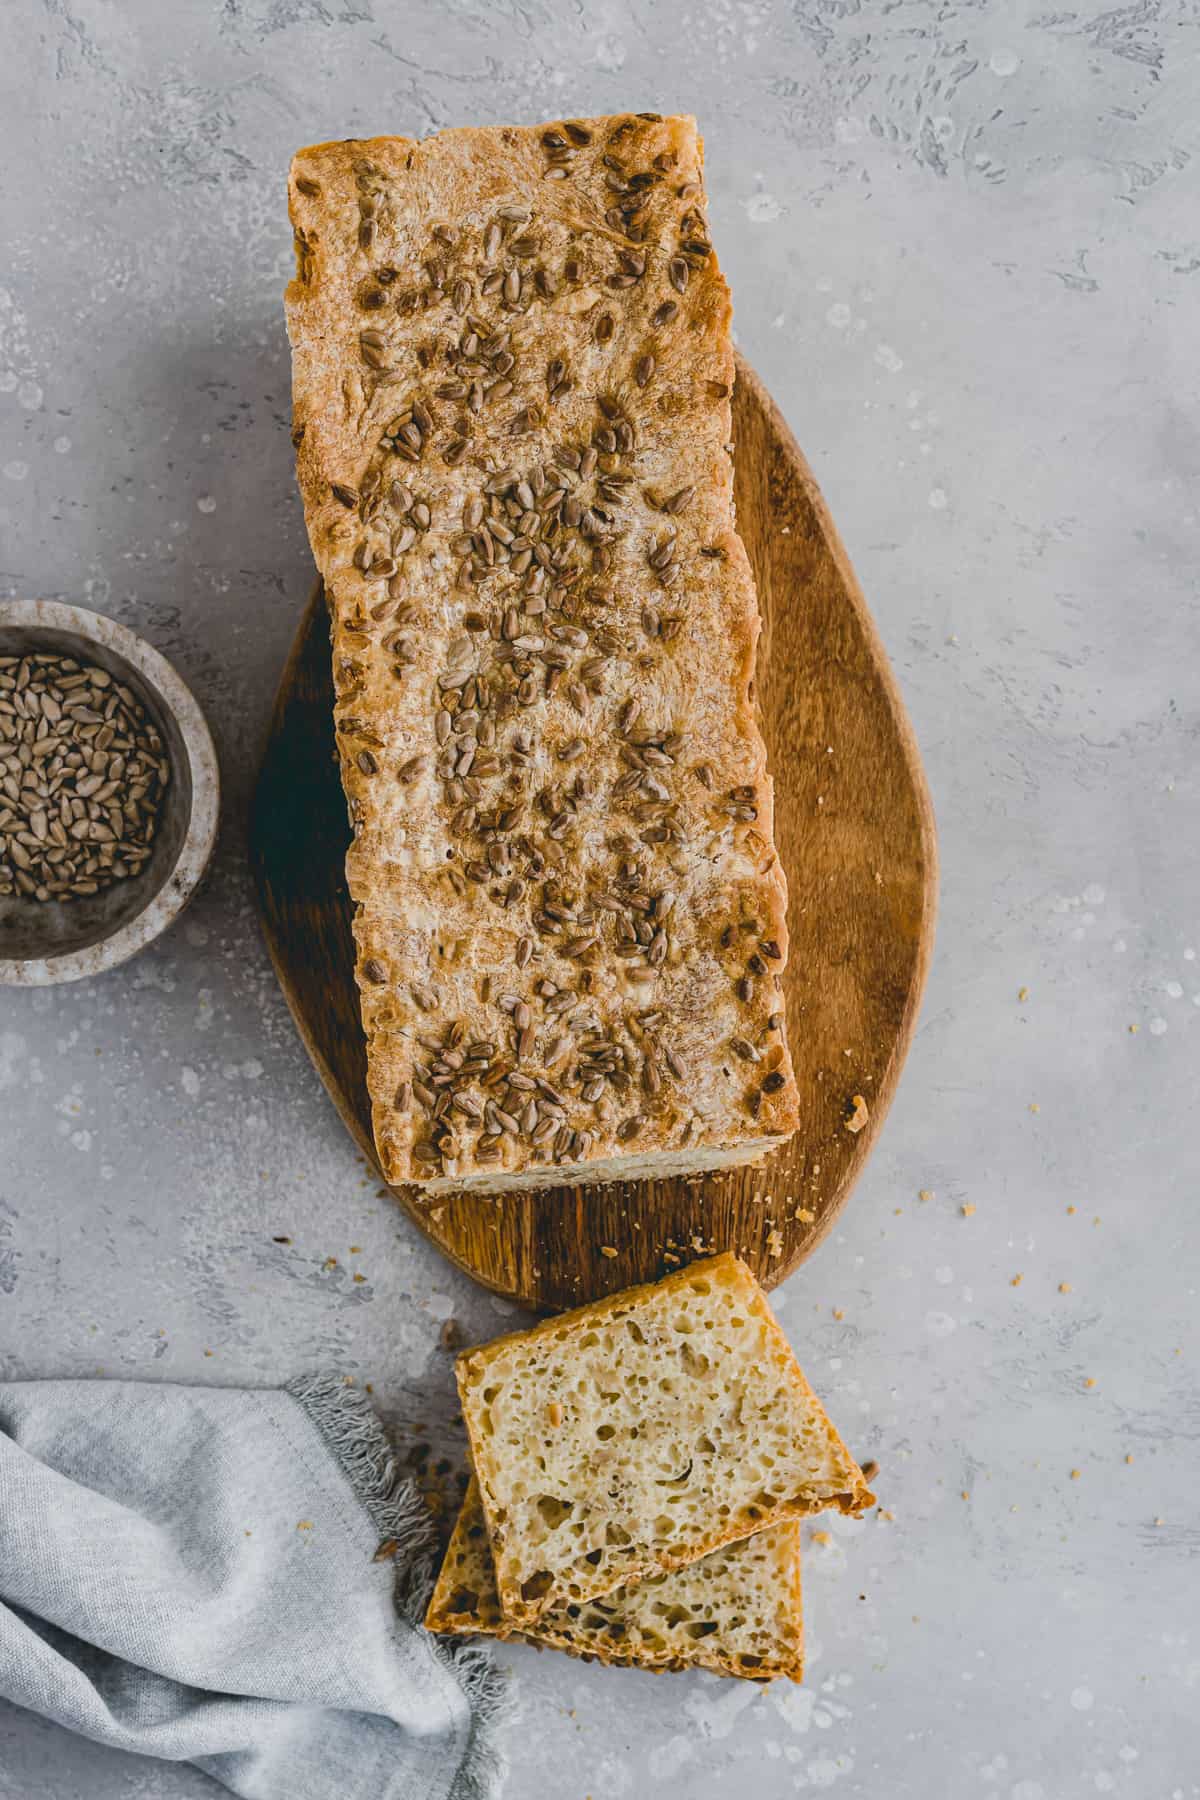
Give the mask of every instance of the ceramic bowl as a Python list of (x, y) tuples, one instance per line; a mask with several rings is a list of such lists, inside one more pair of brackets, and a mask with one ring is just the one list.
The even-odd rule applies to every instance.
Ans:
[(152, 854), (140, 874), (115, 883), (93, 896), (43, 902), (21, 896), (0, 896), (0, 985), (42, 986), (94, 976), (129, 959), (163, 932), (186, 907), (209, 861), (216, 836), (219, 806), (219, 771), (211, 735), (195, 699), (176, 671), (160, 653), (118, 621), (54, 600), (0, 600), (0, 656), (21, 655), (29, 651), (62, 654), (102, 668), (134, 692), (162, 737), (171, 766), (171, 778), (161, 802)]

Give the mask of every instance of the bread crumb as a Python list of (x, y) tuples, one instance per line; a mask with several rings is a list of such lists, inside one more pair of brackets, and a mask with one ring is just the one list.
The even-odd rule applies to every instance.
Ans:
[(832, 1311), (832, 1315), (835, 1320), (840, 1321), (844, 1319), (844, 1310), (839, 1308), (834, 1308)]
[(365, 1283), (367, 1279), (365, 1275), (359, 1272), (355, 1272), (353, 1276), (353, 1281), (358, 1284)]
[(449, 1317), (444, 1320), (440, 1329), (438, 1341), (439, 1347), (445, 1350), (456, 1350), (463, 1347), (465, 1340), (465, 1335), (458, 1321), (453, 1317)]
[(1081, 1470), (1077, 1468), (1073, 1468), (1070, 1472), (1070, 1478), (1073, 1480), (1077, 1480), (1081, 1478)]
[(935, 1198), (935, 1194), (933, 1190), (927, 1189), (920, 1189), (918, 1195), (920, 1202), (930, 1202)]
[(869, 1120), (869, 1109), (864, 1098), (861, 1094), (857, 1094), (852, 1097), (850, 1104), (851, 1109), (850, 1114), (845, 1121), (846, 1129), (852, 1133), (856, 1134), (861, 1131)]
[(1094, 1388), (1097, 1384), (1095, 1378), (1089, 1377), (1085, 1379), (1084, 1384), (1085, 1388), (1089, 1389)]
[(963, 1217), (970, 1217), (974, 1215), (976, 1209), (973, 1203), (968, 1202), (962, 1204), (960, 1210)]
[(1071, 1293), (1072, 1289), (1070, 1283), (1061, 1281), (1058, 1285), (1058, 1292), (1065, 1295)]
[(1023, 1002), (1028, 999), (1030, 989), (1026, 986), (1022, 986), (1018, 991), (1017, 997), (1019, 1002)]
[(1139, 1030), (1139, 1026), (1135, 1022), (1128, 1025), (1128, 1032), (1131, 1034), (1137, 1034)]
[(600, 1247), (602, 1255), (609, 1259), (616, 1258), (618, 1254), (618, 1249), (612, 1246), (604, 1245)]
[(796, 1210), (795, 1218), (804, 1223), (812, 1223), (815, 1219), (815, 1214), (810, 1210), (803, 1208)]
[(349, 1253), (354, 1255), (361, 1254), (361, 1246), (356, 1244), (349, 1246)]
[(767, 1247), (769, 1255), (773, 1259), (779, 1258), (782, 1254), (783, 1246), (782, 1234), (777, 1228), (769, 1232), (767, 1239)]
[(879, 1471), (879, 1464), (877, 1460), (873, 1459), (868, 1459), (861, 1464), (861, 1471), (864, 1479), (869, 1482), (875, 1478)]
[(1035, 1114), (1040, 1113), (1040, 1105), (1036, 1102), (1030, 1102), (1028, 1108), (1030, 1112)]
[(1075, 1215), (1077, 1211), (1076, 1205), (1067, 1205), (1066, 1211), (1068, 1215)]
[(1010, 1286), (1015, 1288), (1020, 1286), (1024, 1277), (1021, 1273), (1017, 1273), (1010, 1279)]
[(831, 1541), (831, 1534), (824, 1530), (820, 1530), (812, 1532), (812, 1542), (819, 1544), (823, 1547), (828, 1545)]
[(878, 1515), (879, 1519), (894, 1523), (895, 1516), (892, 1511), (884, 1509), (880, 1509)]
[(1156, 1517), (1153, 1522), (1156, 1527), (1162, 1527), (1165, 1523), (1165, 1519), (1162, 1517)]
[(969, 1501), (970, 1497), (970, 1493), (969, 1490), (962, 1490), (960, 1496), (963, 1501)]
[(303, 1520), (298, 1522), (296, 1527), (297, 1531), (308, 1531), (313, 1528), (313, 1524), (311, 1520)]
[(323, 1266), (326, 1269), (332, 1269), (338, 1267), (337, 1258), (330, 1256), (325, 1259)]
[(1126, 1465), (1131, 1465), (1134, 1461), (1134, 1457), (1132, 1453), (1127, 1453), (1124, 1459)]

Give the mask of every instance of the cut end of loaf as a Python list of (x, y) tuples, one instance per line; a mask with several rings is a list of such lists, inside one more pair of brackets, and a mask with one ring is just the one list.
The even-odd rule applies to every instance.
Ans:
[(424, 1184), (422, 1191), (432, 1196), (453, 1192), (470, 1191), (490, 1193), (578, 1185), (678, 1178), (757, 1163), (787, 1140), (774, 1137), (748, 1141), (730, 1148), (701, 1148), (694, 1152), (662, 1152), (619, 1158), (596, 1159), (590, 1162), (535, 1166), (499, 1177), (493, 1174), (455, 1175), (441, 1177)]

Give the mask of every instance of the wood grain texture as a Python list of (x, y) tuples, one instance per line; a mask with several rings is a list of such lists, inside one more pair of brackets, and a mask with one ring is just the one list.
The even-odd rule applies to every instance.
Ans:
[[(415, 1224), (457, 1265), (488, 1287), (539, 1309), (561, 1309), (663, 1273), (694, 1256), (734, 1248), (769, 1288), (789, 1273), (827, 1235), (884, 1121), (910, 1040), (932, 949), (936, 893), (934, 821), (915, 742), (875, 627), (809, 467), (758, 377), (740, 359), (734, 401), (736, 497), (739, 529), (754, 569), (764, 622), (758, 662), (759, 702), (776, 791), (776, 840), (789, 880), (788, 1029), (800, 1092), (801, 1125), (791, 1144), (758, 1167), (678, 1180), (422, 1199), (414, 1189), (393, 1190)], [(252, 815), (251, 854), (260, 911), (272, 960), (303, 1040), (353, 1137), (374, 1164), (344, 859), (350, 831), (334, 751), (328, 622), (319, 583), (306, 610), (281, 680)], [(857, 1094), (868, 1110), (861, 1130), (847, 1128)]]

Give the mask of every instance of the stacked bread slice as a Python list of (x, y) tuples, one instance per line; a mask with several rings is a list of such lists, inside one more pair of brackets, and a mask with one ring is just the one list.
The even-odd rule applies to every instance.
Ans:
[(699, 1665), (762, 1680), (784, 1673), (798, 1679), (802, 1668), (798, 1520), (828, 1507), (855, 1513), (874, 1503), (862, 1475), (806, 1381), (756, 1281), (737, 1257), (727, 1255), (691, 1265), (656, 1284), (629, 1290), (463, 1354), (456, 1370), (475, 1474), (426, 1618), (430, 1629), (518, 1635), (578, 1653), (659, 1668)]
[(682, 1568), (658, 1572), (584, 1604), (559, 1601), (548, 1606), (534, 1625), (516, 1628), (501, 1609), (478, 1484), (471, 1480), (425, 1621), (430, 1631), (518, 1636), (580, 1656), (660, 1670), (700, 1667), (761, 1680), (784, 1674), (800, 1680), (803, 1664), (799, 1520), (789, 1520), (723, 1547)]

